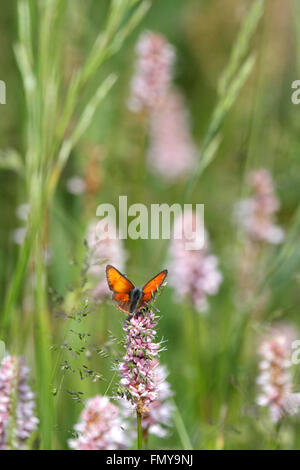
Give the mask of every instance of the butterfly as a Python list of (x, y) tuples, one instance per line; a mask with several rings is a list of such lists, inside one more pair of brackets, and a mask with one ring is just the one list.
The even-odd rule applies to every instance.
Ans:
[(145, 284), (143, 288), (135, 287), (131, 281), (124, 275), (111, 265), (106, 265), (106, 275), (109, 288), (113, 293), (112, 298), (115, 302), (118, 309), (124, 313), (130, 315), (141, 310), (143, 308), (150, 302), (155, 295), (157, 291), (162, 285), (168, 273), (166, 269), (162, 271)]

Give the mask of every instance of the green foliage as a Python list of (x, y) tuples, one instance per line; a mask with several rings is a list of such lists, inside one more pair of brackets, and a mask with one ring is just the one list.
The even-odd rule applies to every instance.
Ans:
[[(0, 69), (7, 73), (7, 104), (0, 107), (0, 134), (3, 142), (0, 154), (0, 282), (5, 294), (2, 300), (1, 317), (0, 362), (5, 352), (25, 356), (32, 372), (32, 385), (36, 392), (40, 426), (30, 445), (35, 448), (65, 449), (85, 400), (99, 393), (113, 397), (118, 385), (118, 373), (112, 368), (123, 353), (122, 334), (123, 316), (108, 302), (94, 304), (89, 296), (92, 285), (88, 275), (87, 251), (84, 241), (87, 225), (95, 216), (97, 206), (103, 202), (117, 204), (119, 195), (128, 195), (128, 203), (205, 203), (205, 225), (210, 235), (212, 250), (219, 258), (224, 280), (219, 293), (210, 300), (210, 309), (206, 316), (199, 315), (188, 302), (178, 304), (168, 284), (154, 304), (160, 309), (159, 336), (166, 340), (166, 350), (161, 353), (161, 362), (168, 365), (173, 396), (173, 428), (165, 440), (150, 436), (148, 445), (152, 448), (205, 449), (300, 448), (300, 429), (296, 418), (285, 418), (279, 430), (272, 426), (266, 410), (256, 407), (257, 345), (267, 326), (277, 320), (291, 322), (300, 328), (299, 315), (299, 176), (298, 109), (290, 103), (290, 83), (296, 79), (300, 24), (298, 3), (283, 9), (279, 2), (229, 2), (229, 8), (220, 0), (206, 2), (173, 0), (155, 1), (122, 0), (100, 1), (46, 0), (39, 2), (19, 0), (16, 12), (8, 2), (4, 7), (0, 28), (11, 47), (4, 48), (0, 55)], [(146, 159), (148, 140), (145, 116), (135, 116), (126, 107), (134, 64), (134, 46), (140, 32), (146, 29), (160, 30), (178, 51), (174, 81), (184, 94), (191, 113), (193, 136), (198, 148), (196, 170), (189, 176), (171, 185), (149, 171)], [(285, 241), (278, 247), (263, 247), (257, 266), (258, 284), (251, 298), (244, 302), (238, 301), (243, 240), (232, 220), (232, 206), (249, 190), (244, 176), (248, 170), (257, 167), (270, 168), (282, 203), (278, 222), (286, 229)], [(125, 240), (128, 257), (126, 272), (138, 285), (169, 264), (168, 242), (164, 240)], [(30, 212), (26, 225), (27, 234), (23, 244), (17, 247), (11, 242), (11, 230), (20, 224), (14, 216), (18, 203), (29, 202)], [(86, 182), (86, 193), (78, 196), (66, 192), (67, 178), (79, 174)], [(257, 312), (265, 295), (269, 298), (258, 317)], [(50, 248), (52, 260), (47, 264), (45, 253)], [(281, 51), (274, 54), (274, 43)], [(295, 385), (300, 374), (296, 370)]]
[(2, 341), (0, 341), (0, 364), (5, 354), (5, 343)]

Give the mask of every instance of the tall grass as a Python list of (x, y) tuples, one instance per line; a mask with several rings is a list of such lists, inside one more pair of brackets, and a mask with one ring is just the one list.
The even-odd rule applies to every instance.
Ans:
[[(173, 0), (151, 3), (146, 0), (112, 0), (108, 2), (76, 2), (84, 20), (78, 63), (67, 78), (63, 67), (66, 56), (64, 44), (69, 45), (70, 12), (76, 3), (70, 0), (19, 0), (17, 9), (18, 35), (14, 48), (25, 112), (19, 116), (24, 131), (15, 148), (0, 152), (1, 181), (11, 178), (0, 190), (1, 195), (11, 180), (12, 191), (30, 206), (26, 238), (18, 248), (16, 263), (8, 277), (9, 266), (1, 266), (1, 279), (9, 278), (1, 316), (0, 361), (6, 350), (26, 357), (35, 366), (32, 374), (37, 397), (40, 428), (29, 445), (43, 449), (64, 448), (86, 398), (99, 394), (113, 396), (119, 381), (118, 373), (112, 367), (121, 355), (122, 316), (107, 302), (92, 306), (89, 296), (91, 285), (87, 280), (86, 246), (83, 242), (87, 225), (100, 201), (117, 203), (119, 194), (128, 194), (130, 203), (205, 202), (205, 223), (210, 235), (212, 250), (219, 258), (224, 281), (218, 295), (211, 299), (209, 312), (202, 317), (188, 301), (176, 301), (169, 285), (156, 303), (161, 311), (159, 335), (166, 339), (167, 350), (161, 354), (161, 362), (168, 365), (173, 391), (173, 428), (165, 440), (151, 436), (148, 445), (160, 448), (206, 449), (299, 447), (300, 431), (298, 421), (285, 419), (280, 427), (273, 426), (265, 412), (256, 406), (257, 344), (266, 327), (277, 319), (292, 320), (298, 325), (299, 279), (299, 229), (298, 172), (297, 114), (286, 104), (286, 89), (282, 86), (280, 102), (274, 105), (269, 87), (270, 70), (266, 70), (264, 51), (274, 43), (273, 25), (280, 24), (280, 10), (264, 0), (254, 0), (244, 13), (236, 36), (232, 31), (238, 20), (215, 22), (208, 12), (222, 3)], [(135, 35), (126, 49), (126, 40), (141, 22), (143, 28), (162, 30), (179, 51), (174, 82), (184, 90), (193, 110), (194, 138), (200, 142), (195, 171), (187, 178), (170, 185), (149, 172), (144, 159), (148, 144), (146, 116), (133, 116), (126, 107), (133, 68)], [(278, 247), (262, 247), (257, 266), (258, 285), (249, 301), (241, 302), (238, 297), (239, 263), (242, 259), (245, 240), (231, 219), (232, 204), (249, 192), (244, 176), (256, 165), (272, 168), (282, 202), (281, 223), (286, 229), (285, 241)], [(169, 241), (125, 240), (129, 256), (126, 272), (140, 286), (160, 269), (169, 267)], [(87, 181), (89, 171), (97, 178), (96, 188), (80, 196), (69, 195), (64, 187), (67, 177), (79, 174)], [(193, 30), (193, 15), (219, 33), (206, 36), (216, 50), (194, 42), (205, 36), (200, 26)], [(293, 56), (290, 51), (287, 59), (274, 57), (270, 69), (282, 66), (281, 75), (288, 82), (291, 73), (286, 65)], [(269, 301), (257, 317), (254, 313), (266, 291), (270, 294)], [(298, 7), (295, 1), (295, 32), (299, 35)], [(45, 261), (49, 245), (53, 250), (50, 268)], [(219, 74), (205, 75), (208, 65)], [(1, 236), (9, 238), (8, 228), (1, 228)], [(11, 245), (10, 250), (1, 259), (13, 259)], [(97, 165), (93, 167), (91, 153), (96, 153)], [(222, 67), (216, 58), (218, 50), (222, 57)], [(220, 23), (228, 36), (219, 34)], [(193, 106), (200, 96), (202, 105)]]
[(249, 53), (251, 41), (263, 12), (264, 4), (264, 0), (256, 0), (251, 7), (244, 19), (240, 31), (232, 49), (228, 64), (222, 73), (218, 85), (218, 101), (213, 111), (209, 126), (202, 143), (198, 164), (195, 171), (188, 182), (186, 188), (184, 197), (188, 198), (204, 170), (212, 161), (216, 155), (221, 141), (221, 136), (220, 132), (222, 124), (229, 111), (237, 99), (239, 93), (249, 76), (255, 63), (255, 54)]
[(22, 163), (25, 187), (30, 208), (26, 239), (21, 248), (11, 282), (7, 292), (2, 319), (2, 326), (5, 332), (5, 338), (9, 339), (12, 323), (16, 323), (19, 315), (17, 303), (31, 261), (34, 267), (34, 316), (32, 320), (34, 328), (38, 406), (41, 425), (41, 448), (47, 449), (51, 448), (54, 410), (51, 389), (52, 360), (50, 352), (51, 340), (51, 327), (47, 300), (48, 290), (47, 271), (45, 265), (45, 254), (48, 236), (48, 215), (59, 179), (73, 149), (89, 126), (97, 109), (115, 82), (116, 77), (113, 73), (103, 80), (84, 104), (80, 116), (78, 116), (78, 107), (81, 102), (82, 89), (108, 59), (119, 50), (124, 41), (146, 12), (149, 6), (149, 2), (139, 2), (135, 0), (112, 0), (105, 29), (99, 33), (82, 67), (74, 72), (70, 84), (66, 87), (63, 83), (60, 75), (62, 44), (66, 37), (63, 33), (68, 4), (65, 0), (48, 0), (35, 4), (26, 0), (19, 0), (18, 5), (18, 25), (19, 37), (15, 49), (15, 55), (22, 78), (26, 103), (26, 134), (24, 158)]

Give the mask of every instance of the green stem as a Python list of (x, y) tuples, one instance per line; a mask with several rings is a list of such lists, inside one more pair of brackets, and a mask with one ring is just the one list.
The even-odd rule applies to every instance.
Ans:
[(38, 408), (40, 420), (41, 443), (40, 445), (41, 449), (51, 449), (51, 445), (53, 426), (53, 397), (51, 393), (51, 384), (52, 361), (50, 350), (51, 344), (51, 328), (47, 302), (47, 275), (44, 258), (43, 239), (43, 235), (44, 231), (41, 230), (37, 237), (34, 256), (35, 264), (35, 275), (36, 279), (35, 290), (34, 336), (37, 379), (38, 401)]
[(138, 450), (142, 450), (142, 434), (141, 419), (141, 415), (137, 410), (137, 436), (138, 446)]
[(279, 421), (276, 426), (275, 435), (275, 450), (279, 450), (281, 448), (280, 433), (282, 421)]
[(1, 320), (1, 333), (7, 340), (7, 334), (11, 319), (13, 315), (15, 304), (19, 294), (27, 268), (29, 262), (30, 256), (31, 244), (27, 236), (19, 254), (17, 263), (10, 286), (8, 288), (4, 304), (3, 313)]
[(184, 450), (193, 450), (193, 447), (191, 442), (187, 431), (183, 420), (180, 412), (178, 408), (174, 399), (173, 398), (172, 402), (174, 410), (174, 415), (173, 413), (175, 427), (176, 427), (178, 434), (180, 438), (181, 444)]

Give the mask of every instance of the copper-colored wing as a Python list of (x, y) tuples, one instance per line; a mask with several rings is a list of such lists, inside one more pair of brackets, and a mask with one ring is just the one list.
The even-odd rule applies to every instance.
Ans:
[(157, 289), (159, 289), (163, 283), (168, 273), (167, 269), (165, 269), (153, 278), (147, 283), (145, 285), (142, 290), (143, 294), (138, 307), (139, 309), (143, 308), (146, 304), (150, 302), (155, 295), (156, 295)]
[(112, 297), (116, 304), (116, 307), (121, 311), (124, 313), (129, 315), (130, 313), (131, 300), (130, 299), (130, 294), (126, 293), (114, 293)]
[(130, 293), (130, 292), (134, 287), (134, 286), (129, 279), (128, 279), (115, 268), (111, 265), (107, 265), (106, 268), (106, 274), (108, 285), (111, 291), (118, 293)]
[(106, 265), (106, 274), (108, 285), (113, 294), (112, 298), (115, 302), (118, 309), (124, 313), (130, 314), (130, 305), (131, 307), (130, 293), (134, 287), (130, 280), (129, 280), (121, 273), (117, 269), (110, 265)]

